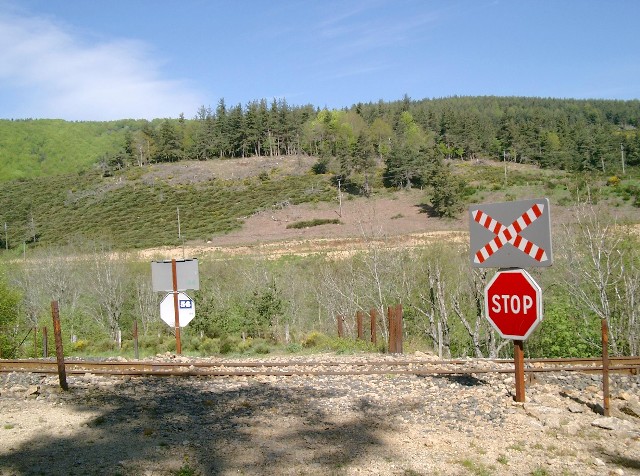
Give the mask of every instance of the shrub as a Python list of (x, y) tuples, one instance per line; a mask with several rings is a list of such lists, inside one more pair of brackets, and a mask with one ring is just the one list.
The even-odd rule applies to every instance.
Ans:
[(253, 346), (253, 340), (251, 337), (247, 337), (247, 338), (241, 341), (237, 344), (237, 350), (240, 352), (244, 352), (242, 353), (249, 351)]
[(357, 352), (374, 352), (378, 350), (375, 345), (365, 340), (359, 340), (348, 338), (335, 338), (329, 340), (329, 348), (339, 354), (349, 354)]
[(105, 338), (95, 343), (95, 344), (92, 348), (96, 350), (94, 351), (101, 352), (110, 352), (114, 350), (115, 346), (115, 342), (110, 338)]
[(256, 354), (269, 354), (271, 349), (267, 343), (263, 341), (264, 342), (259, 342), (253, 349)]
[(237, 342), (232, 338), (228, 336), (226, 336), (221, 340), (220, 345), (220, 353), (223, 354), (227, 354), (235, 352), (237, 352)]
[(202, 356), (209, 356), (215, 354), (220, 353), (220, 339), (215, 339), (205, 337), (199, 347), (199, 351)]
[(297, 353), (302, 351), (303, 350), (303, 346), (301, 344), (297, 343), (291, 343), (286, 346), (286, 352), (291, 353)]
[(73, 343), (72, 346), (72, 351), (75, 352), (84, 352), (87, 348), (89, 345), (89, 340), (80, 339)]
[(286, 226), (287, 229), (301, 229), (306, 228), (328, 224), (343, 224), (339, 219), (314, 219), (312, 220), (295, 222)]
[(313, 348), (327, 343), (328, 337), (322, 333), (317, 331), (313, 331), (305, 337), (302, 341), (302, 346), (305, 348)]
[(312, 171), (313, 173), (318, 175), (325, 174), (328, 172), (328, 165), (329, 159), (327, 158), (320, 158), (312, 167)]

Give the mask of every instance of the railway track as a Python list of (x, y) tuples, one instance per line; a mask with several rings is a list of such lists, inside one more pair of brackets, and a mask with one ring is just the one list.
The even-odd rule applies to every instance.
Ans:
[[(93, 374), (131, 376), (206, 376), (210, 377), (231, 376), (273, 376), (368, 375), (389, 375), (400, 374), (429, 375), (503, 373), (514, 373), (513, 360), (504, 359), (444, 360), (394, 359), (394, 360), (346, 361), (244, 361), (203, 361), (183, 362), (131, 361), (101, 361), (69, 360), (65, 362), (65, 373), (70, 374)], [(578, 359), (525, 359), (525, 373), (548, 372), (572, 372), (595, 373), (602, 371), (602, 360), (595, 358), (582, 358)], [(58, 365), (55, 360), (43, 359), (24, 359), (22, 360), (0, 360), (0, 373), (19, 372), (54, 374), (58, 373)], [(624, 373), (637, 375), (640, 369), (640, 357), (615, 357), (609, 359), (609, 372), (614, 373)]]

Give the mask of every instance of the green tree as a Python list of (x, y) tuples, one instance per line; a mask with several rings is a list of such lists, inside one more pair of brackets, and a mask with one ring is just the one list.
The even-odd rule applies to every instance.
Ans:
[(190, 152), (191, 157), (198, 160), (209, 160), (215, 156), (214, 145), (214, 118), (213, 113), (210, 107), (201, 106), (198, 110), (196, 117), (197, 126), (195, 127), (193, 140)]
[(381, 160), (388, 155), (391, 150), (391, 143), (394, 133), (390, 124), (381, 118), (376, 118), (369, 128), (372, 141), (378, 153), (379, 159)]
[(178, 132), (173, 125), (170, 120), (166, 119), (161, 123), (158, 136), (156, 155), (156, 161), (161, 162), (173, 162), (181, 160), (183, 157), (183, 152)]
[(431, 201), (434, 211), (438, 216), (452, 218), (457, 216), (462, 210), (464, 206), (463, 199), (463, 191), (464, 187), (462, 181), (452, 173), (448, 165), (440, 160), (433, 170), (428, 184), (432, 187)]
[(265, 288), (254, 292), (246, 312), (245, 328), (250, 336), (266, 338), (272, 336), (272, 329), (276, 329), (283, 314), (284, 304), (280, 291), (277, 287), (275, 281), (271, 281)]
[(14, 339), (15, 325), (18, 319), (18, 308), (20, 301), (20, 296), (17, 291), (10, 287), (0, 269), (0, 349), (2, 358), (9, 358), (14, 356), (12, 354), (15, 350), (15, 344)]

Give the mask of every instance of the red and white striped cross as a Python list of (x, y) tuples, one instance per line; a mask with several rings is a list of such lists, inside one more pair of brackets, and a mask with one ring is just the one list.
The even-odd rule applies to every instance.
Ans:
[(505, 226), (485, 213), (480, 210), (476, 210), (472, 212), (473, 219), (482, 226), (497, 235), (492, 240), (475, 253), (474, 263), (482, 263), (500, 249), (508, 242), (529, 256), (540, 262), (547, 261), (548, 258), (545, 250), (518, 234), (526, 228), (543, 214), (544, 205), (540, 204), (535, 204), (508, 226)]

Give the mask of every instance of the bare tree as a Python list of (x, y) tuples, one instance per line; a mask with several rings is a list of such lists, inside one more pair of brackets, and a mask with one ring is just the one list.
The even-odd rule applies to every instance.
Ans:
[(484, 292), (487, 282), (487, 269), (472, 268), (460, 273), (460, 293), (456, 293), (452, 296), (453, 310), (467, 332), (472, 343), (474, 355), (479, 358), (485, 357), (485, 351), (490, 358), (497, 358), (504, 347), (511, 342), (505, 339), (499, 340), (498, 335), (487, 321), (484, 299)]
[(148, 335), (153, 323), (157, 321), (159, 313), (159, 295), (152, 288), (152, 284), (149, 279), (136, 279), (135, 292), (136, 300), (135, 304), (137, 316), (139, 316), (141, 323), (143, 335)]
[(14, 274), (14, 283), (21, 288), (23, 297), (22, 308), (28, 325), (37, 326), (40, 315), (47, 314), (52, 300), (59, 301), (66, 331), (73, 335), (80, 325), (76, 320), (76, 315), (79, 311), (82, 293), (82, 281), (78, 275), (79, 263), (73, 256), (75, 249), (71, 246), (61, 248), (49, 248), (35, 251), (29, 258), (16, 266), (17, 270)]
[(120, 329), (120, 320), (123, 312), (130, 276), (123, 256), (112, 250), (108, 246), (95, 244), (92, 252), (90, 273), (88, 283), (92, 298), (89, 304), (97, 323), (107, 330), (113, 340), (117, 340)]
[[(563, 241), (565, 284), (578, 305), (584, 319), (595, 317), (606, 320), (610, 329), (609, 342), (613, 353), (618, 355), (625, 351), (638, 348), (638, 290), (640, 277), (638, 271), (639, 262), (638, 241), (629, 231), (627, 227), (620, 225), (615, 218), (589, 203), (577, 205), (574, 223), (563, 227)], [(599, 342), (593, 342), (594, 349), (599, 346)]]

